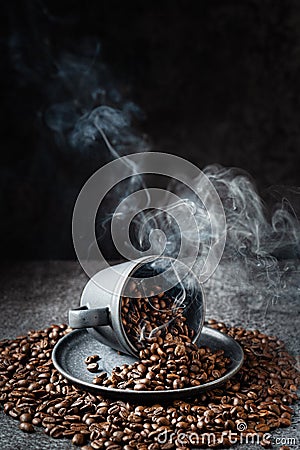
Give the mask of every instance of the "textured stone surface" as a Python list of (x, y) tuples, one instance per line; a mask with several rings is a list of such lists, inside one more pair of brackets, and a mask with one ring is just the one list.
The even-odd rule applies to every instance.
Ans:
[[(87, 280), (79, 265), (75, 262), (61, 261), (59, 262), (23, 262), (2, 264), (0, 277), (1, 293), (1, 307), (0, 338), (12, 338), (18, 335), (25, 333), (30, 329), (39, 329), (54, 323), (66, 322), (68, 308), (78, 306), (81, 292)], [(207, 302), (207, 317), (212, 317), (230, 324), (240, 325), (250, 328), (257, 328), (270, 334), (275, 334), (286, 342), (287, 348), (295, 355), (300, 355), (299, 342), (300, 309), (299, 296), (299, 269), (294, 263), (292, 271), (286, 271), (282, 291), (278, 293), (278, 300), (272, 302), (268, 300), (268, 294), (260, 285), (241, 288), (237, 268), (227, 264), (218, 269), (211, 280), (204, 286)], [(30, 436), (18, 430), (18, 423), (0, 412), (0, 450), (41, 450), (69, 449), (74, 448), (68, 440), (54, 440), (47, 436), (40, 430)], [(284, 439), (293, 438), (298, 439), (297, 444), (290, 447), (297, 449), (300, 445), (299, 422), (299, 405), (297, 405), (291, 428), (282, 429), (272, 433), (275, 449), (281, 447), (275, 443), (275, 438)], [(244, 444), (234, 448), (246, 450), (262, 448), (258, 446)]]

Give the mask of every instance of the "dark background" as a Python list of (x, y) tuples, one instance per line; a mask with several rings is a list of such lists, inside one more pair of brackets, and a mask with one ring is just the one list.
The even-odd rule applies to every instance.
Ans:
[(95, 141), (85, 134), (91, 128), (76, 128), (79, 118), (103, 104), (130, 113), (134, 131), (126, 129), (125, 135), (118, 133), (119, 125), (107, 129), (107, 134), (120, 154), (135, 151), (142, 145), (141, 136), (146, 135), (154, 150), (175, 153), (197, 163), (201, 169), (211, 163), (240, 167), (250, 173), (263, 197), (270, 186), (279, 185), (299, 186), (300, 96), (300, 3), (296, 0), (270, 1), (266, 0), (238, 1), (221, 0), (144, 2), (138, 1), (22, 1), (1, 3), (1, 94), (2, 104), (1, 108), (0, 231), (1, 257), (6, 258), (74, 258), (71, 237), (71, 217), (75, 199), (83, 184), (92, 173), (111, 158), (105, 144), (98, 137)]

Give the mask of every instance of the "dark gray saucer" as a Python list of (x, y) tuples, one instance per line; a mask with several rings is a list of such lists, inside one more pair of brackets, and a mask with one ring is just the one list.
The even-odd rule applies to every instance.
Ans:
[(202, 332), (197, 342), (198, 346), (208, 346), (214, 351), (219, 349), (223, 349), (226, 356), (230, 357), (231, 362), (225, 375), (218, 379), (199, 386), (192, 387), (176, 390), (152, 391), (145, 391), (123, 390), (103, 387), (91, 383), (96, 374), (90, 373), (86, 368), (84, 361), (86, 357), (97, 353), (101, 358), (99, 365), (99, 372), (104, 371), (110, 374), (113, 368), (126, 363), (130, 364), (136, 361), (136, 358), (124, 354), (120, 355), (114, 350), (102, 344), (92, 337), (85, 329), (81, 330), (74, 330), (59, 341), (54, 348), (52, 355), (53, 364), (62, 375), (73, 383), (87, 389), (93, 390), (106, 396), (119, 399), (157, 401), (180, 399), (195, 396), (202, 392), (219, 386), (238, 372), (243, 362), (243, 351), (239, 344), (232, 338), (213, 329), (204, 326)]

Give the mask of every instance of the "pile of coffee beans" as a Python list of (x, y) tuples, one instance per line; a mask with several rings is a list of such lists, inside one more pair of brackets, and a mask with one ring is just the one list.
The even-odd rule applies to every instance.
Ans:
[[(54, 325), (41, 331), (31, 331), (25, 336), (0, 342), (0, 401), (6, 414), (19, 421), (20, 430), (31, 433), (39, 426), (53, 438), (69, 438), (76, 446), (83, 446), (83, 450), (101, 449), (116, 450), (160, 450), (174, 449), (183, 450), (198, 446), (209, 447), (227, 447), (252, 435), (260, 439), (261, 446), (270, 447), (272, 443), (272, 438), (265, 438), (265, 434), (279, 427), (287, 427), (291, 424), (293, 411), (291, 405), (297, 398), (296, 391), (300, 378), (294, 358), (286, 351), (284, 343), (273, 336), (269, 336), (256, 330), (246, 330), (240, 327), (229, 327), (211, 320), (210, 326), (230, 335), (242, 345), (245, 353), (245, 360), (241, 370), (221, 387), (201, 394), (196, 398), (184, 401), (174, 401), (167, 404), (139, 404), (112, 400), (76, 387), (62, 376), (54, 367), (51, 360), (52, 349), (59, 338), (69, 332), (66, 325)], [(231, 440), (232, 432), (235, 440)]]
[(196, 333), (186, 322), (186, 318), (184, 315), (184, 308), (176, 304), (172, 295), (164, 292), (160, 292), (160, 288), (156, 286), (156, 291), (161, 293), (156, 295), (152, 292), (153, 296), (143, 297), (134, 282), (131, 289), (135, 292), (135, 297), (122, 297), (121, 302), (121, 314), (122, 324), (126, 335), (135, 348), (139, 350), (146, 347), (149, 339), (154, 335), (164, 338), (168, 332), (175, 336), (188, 337), (191, 341)]
[(153, 338), (148, 343), (148, 347), (139, 351), (139, 361), (130, 365), (126, 364), (113, 370), (111, 376), (105, 377), (106, 374), (102, 373), (94, 378), (93, 382), (111, 388), (142, 390), (160, 390), (181, 389), (187, 387), (200, 385), (219, 378), (226, 373), (226, 366), (230, 364), (230, 359), (225, 357), (223, 349), (213, 353), (210, 348), (206, 347), (199, 348), (186, 337), (183, 339), (179, 336), (174, 337), (171, 333), (167, 333), (164, 339), (161, 337)]

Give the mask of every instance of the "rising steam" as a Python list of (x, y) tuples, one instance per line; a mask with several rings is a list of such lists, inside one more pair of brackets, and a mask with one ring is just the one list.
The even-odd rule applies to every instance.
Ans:
[[(278, 205), (273, 206), (274, 210), (271, 214), (257, 192), (254, 184), (249, 175), (243, 171), (235, 168), (225, 168), (219, 165), (210, 165), (203, 170), (206, 175), (214, 185), (222, 201), (226, 218), (226, 244), (221, 263), (226, 261), (230, 265), (234, 267), (234, 276), (231, 283), (238, 281), (241, 291), (246, 291), (255, 297), (255, 302), (250, 307), (254, 309), (266, 308), (282, 296), (285, 287), (284, 277), (286, 272), (294, 268), (286, 262), (283, 264), (282, 258), (294, 260), (300, 256), (300, 225), (294, 209), (291, 204), (286, 198)], [(169, 209), (175, 208), (184, 210), (184, 204), (191, 204), (199, 227), (201, 245), (194, 271), (199, 277), (213, 238), (208, 214), (199, 199), (183, 186), (174, 183), (169, 187), (179, 194), (183, 200), (177, 204), (169, 205)], [(165, 249), (168, 256), (176, 257), (183, 231), (178, 230), (175, 224), (170, 225), (166, 212), (146, 215), (142, 218), (140, 230), (140, 242), (147, 242), (147, 238), (153, 228), (166, 229), (168, 237)], [(187, 227), (186, 234), (192, 247), (197, 237), (190, 234)], [(203, 198), (204, 194), (200, 181), (196, 188)], [(219, 220), (216, 216), (211, 220)]]
[[(85, 44), (85, 51), (79, 55), (63, 54), (57, 63), (57, 76), (51, 88), (57, 101), (48, 108), (45, 114), (46, 123), (55, 134), (58, 141), (72, 150), (77, 149), (81, 152), (106, 152), (112, 160), (126, 154), (150, 150), (148, 142), (132, 125), (134, 121), (142, 119), (143, 115), (140, 109), (124, 95), (105, 64), (101, 60), (101, 45)], [(300, 226), (294, 209), (288, 200), (284, 200), (270, 213), (257, 192), (253, 182), (247, 174), (240, 170), (213, 165), (202, 170), (214, 186), (222, 201), (226, 218), (226, 243), (223, 259), (235, 264), (236, 274), (241, 290), (251, 287), (257, 298), (256, 306), (277, 300), (281, 292), (283, 280), (280, 260), (284, 257), (299, 258), (300, 252)], [(164, 211), (147, 210), (137, 215), (133, 222), (133, 242), (143, 253), (149, 246), (149, 238), (154, 230), (161, 229), (164, 233), (164, 255), (176, 258), (179, 251), (181, 240), (183, 236), (193, 249), (199, 237), (194, 235), (188, 221), (183, 222), (187, 206), (192, 212), (197, 222), (200, 235), (200, 245), (194, 271), (199, 276), (213, 239), (211, 220), (218, 221), (218, 217), (210, 218), (203, 204), (196, 195), (184, 186), (173, 181), (166, 189), (179, 195), (181, 200), (164, 206)], [(145, 180), (140, 176), (135, 176), (139, 168), (132, 167), (132, 177), (128, 182), (126, 188), (116, 186), (114, 194), (118, 202), (142, 187), (147, 193)], [(97, 225), (98, 230), (105, 229), (113, 215), (113, 210), (103, 216)], [(158, 234), (156, 241), (152, 239), (151, 244), (160, 254), (162, 234)], [(171, 217), (174, 210), (185, 226), (179, 229)], [(202, 199), (206, 196), (200, 180), (196, 187)], [(264, 286), (264, 293), (254, 291), (257, 281)], [(120, 227), (128, 211), (119, 212)], [(58, 100), (64, 91), (64, 101)], [(189, 257), (188, 249), (185, 257)], [(132, 204), (131, 209), (137, 206)]]
[[(93, 40), (87, 40), (80, 45), (77, 55), (69, 52), (63, 52), (56, 62), (56, 73), (54, 79), (49, 88), (52, 97), (58, 101), (48, 107), (45, 113), (45, 120), (49, 128), (54, 131), (58, 143), (83, 152), (91, 149), (97, 151), (100, 147), (103, 152), (110, 150), (113, 158), (128, 153), (145, 151), (150, 147), (145, 139), (131, 126), (133, 120), (142, 120), (144, 116), (139, 107), (121, 92), (126, 88), (115, 81), (107, 66), (102, 62), (101, 45)], [(112, 147), (108, 149), (103, 141), (103, 132), (111, 142)]]

